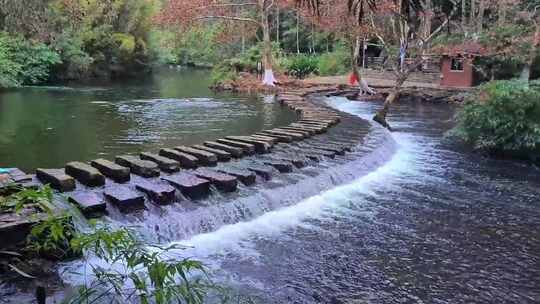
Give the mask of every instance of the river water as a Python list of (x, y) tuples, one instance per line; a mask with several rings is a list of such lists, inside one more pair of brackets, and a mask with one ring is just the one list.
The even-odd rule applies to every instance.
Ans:
[[(211, 266), (219, 282), (230, 286), (262, 303), (540, 303), (540, 170), (524, 163), (487, 159), (469, 152), (443, 135), (452, 126), (453, 106), (416, 103), (404, 103), (394, 106), (389, 120), (397, 132), (384, 134), (396, 142), (397, 150), (373, 151), (375, 157), (384, 158), (391, 156), (383, 165), (347, 184), (336, 187), (289, 206), (266, 213), (258, 218), (222, 227), (215, 231), (195, 236), (184, 242), (195, 247), (186, 254), (204, 261)], [(381, 104), (375, 103), (351, 102), (341, 98), (328, 101), (333, 107), (369, 119)]]
[(266, 101), (258, 96), (221, 94), (210, 91), (210, 70), (185, 69), (158, 69), (148, 76), (124, 81), (65, 84), (58, 86), (27, 87), (0, 92), (0, 167), (18, 167), (29, 172), (38, 167), (63, 167), (65, 163), (73, 160), (86, 161), (100, 157), (112, 159), (117, 154), (154, 151), (160, 148), (194, 144), (232, 134), (247, 135), (265, 128), (288, 123), (295, 117), (291, 111), (285, 111), (272, 101)]
[[(215, 196), (212, 202), (202, 204), (182, 219), (174, 206), (166, 210), (168, 215), (158, 217), (149, 211), (135, 223), (162, 243), (177, 242), (194, 246), (177, 254), (202, 260), (209, 266), (215, 280), (260, 303), (540, 303), (540, 170), (526, 163), (488, 159), (472, 153), (444, 135), (452, 127), (453, 105), (419, 103), (400, 103), (393, 108), (389, 121), (397, 131), (390, 133), (376, 125), (370, 126), (370, 136), (359, 148), (359, 159), (354, 154), (340, 164), (328, 163), (315, 170), (298, 173), (271, 181), (278, 186), (258, 185), (263, 195), (251, 197), (248, 189), (241, 189), (239, 197)], [(352, 102), (342, 98), (334, 98), (327, 101), (330, 106), (369, 120), (381, 104), (369, 102)], [(151, 230), (157, 222), (168, 228), (158, 232)], [(273, 110), (273, 105), (257, 100), (261, 107)], [(319, 180), (301, 181), (313, 173)], [(125, 219), (112, 217), (111, 222), (122, 224)], [(77, 263), (70, 263), (65, 268), (77, 270)], [(190, 228), (189, 216), (197, 225), (196, 229)], [(67, 283), (77, 283), (75, 278), (66, 277)], [(286, 191), (279, 190), (283, 184), (290, 184)], [(279, 119), (269, 119), (279, 125)]]

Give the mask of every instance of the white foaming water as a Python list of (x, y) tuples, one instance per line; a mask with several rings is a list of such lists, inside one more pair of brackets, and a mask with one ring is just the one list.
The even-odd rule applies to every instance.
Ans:
[[(193, 257), (211, 263), (215, 263), (216, 259), (210, 258), (232, 252), (241, 252), (241, 257), (255, 259), (259, 254), (252, 247), (250, 240), (269, 238), (281, 235), (283, 231), (298, 227), (317, 229), (317, 227), (313, 227), (305, 220), (312, 219), (321, 219), (341, 211), (347, 212), (351, 210), (343, 210), (342, 206), (349, 201), (351, 197), (373, 194), (375, 187), (379, 190), (385, 185), (380, 181), (388, 181), (391, 177), (405, 173), (414, 174), (416, 170), (409, 165), (414, 158), (411, 150), (413, 145), (408, 137), (403, 134), (392, 134), (397, 136), (399, 146), (397, 151), (387, 163), (373, 171), (345, 185), (339, 186), (315, 196), (306, 199), (294, 205), (268, 212), (252, 220), (224, 226), (215, 231), (196, 235), (189, 239), (174, 243), (180, 245), (186, 246), (190, 248), (177, 253), (180, 255)], [(344, 98), (329, 99), (329, 105), (344, 112), (348, 112), (369, 120), (372, 113), (361, 112), (358, 106)]]

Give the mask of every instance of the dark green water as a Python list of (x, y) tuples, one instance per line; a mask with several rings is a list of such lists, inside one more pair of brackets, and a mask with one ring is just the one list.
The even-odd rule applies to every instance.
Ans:
[(210, 71), (189, 69), (162, 69), (148, 76), (126, 81), (99, 83), (88, 85), (73, 85), (42, 87), (28, 87), (0, 92), (0, 167), (17, 167), (29, 171), (39, 167), (63, 167), (65, 163), (74, 160), (86, 161), (99, 157), (112, 159), (116, 154), (156, 151), (160, 148), (184, 144), (194, 144), (228, 135), (250, 134), (258, 130), (287, 123), (295, 116), (270, 100), (257, 96), (243, 96), (227, 94), (216, 94), (208, 89)]

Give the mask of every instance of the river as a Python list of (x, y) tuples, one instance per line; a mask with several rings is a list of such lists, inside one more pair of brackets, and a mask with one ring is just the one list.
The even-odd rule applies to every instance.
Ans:
[[(404, 102), (394, 106), (388, 120), (397, 131), (390, 133), (374, 124), (369, 128), (377, 145), (368, 140), (359, 147), (364, 156), (358, 159), (349, 159), (338, 166), (331, 163), (315, 172), (327, 179), (326, 183), (302, 183), (293, 179), (310, 175), (306, 172), (274, 181), (274, 186), (256, 186), (270, 189), (263, 195), (251, 198), (216, 196), (213, 202), (201, 205), (196, 210), (212, 210), (207, 212), (191, 213), (192, 221), (206, 228), (189, 230), (173, 207), (167, 210), (168, 215), (157, 217), (148, 212), (138, 225), (163, 242), (177, 242), (194, 246), (178, 254), (202, 260), (209, 266), (216, 281), (254, 299), (258, 303), (539, 303), (540, 296), (540, 170), (528, 163), (489, 159), (471, 152), (444, 135), (452, 126), (455, 107), (450, 105)], [(349, 101), (343, 98), (332, 98), (327, 101), (331, 107), (368, 119), (380, 108), (380, 103)], [(152, 229), (157, 222), (170, 229), (157, 233)], [(310, 197), (295, 200), (290, 198), (304, 190)], [(296, 190), (279, 191), (280, 185), (302, 187)], [(340, 175), (356, 176), (345, 182), (339, 179)], [(78, 268), (76, 263), (66, 265), (68, 269)], [(260, 100), (262, 107), (274, 108)], [(231, 209), (242, 216), (232, 217)], [(365, 164), (378, 164), (365, 170)], [(121, 224), (124, 219), (111, 218)]]
[[(191, 238), (188, 243), (196, 248), (189, 253), (212, 265), (219, 280), (264, 303), (538, 303), (540, 299), (540, 170), (525, 163), (488, 159), (470, 152), (443, 135), (452, 125), (454, 106), (440, 104), (404, 103), (395, 106), (389, 119), (396, 131), (387, 135), (395, 140), (397, 147), (390, 160), (377, 169), (351, 182), (249, 221), (223, 227), (216, 231)], [(379, 107), (378, 103), (351, 102), (340, 97), (329, 102), (333, 107), (369, 119)]]
[(232, 134), (247, 135), (265, 128), (288, 123), (295, 117), (290, 111), (284, 111), (274, 102), (265, 100), (256, 95), (238, 95), (214, 93), (208, 88), (210, 84), (209, 69), (170, 69), (164, 68), (144, 77), (126, 80), (93, 82), (88, 84), (70, 83), (57, 86), (39, 86), (0, 91), (0, 167), (17, 167), (30, 172), (39, 167), (46, 168), (62, 167), (69, 161), (87, 161), (101, 157), (110, 159), (119, 154), (158, 150), (160, 148), (194, 144)]

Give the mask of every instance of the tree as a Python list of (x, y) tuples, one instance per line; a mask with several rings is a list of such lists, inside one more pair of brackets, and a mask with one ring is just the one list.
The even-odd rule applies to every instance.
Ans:
[[(378, 8), (369, 13), (368, 17), (372, 30), (380, 45), (389, 56), (396, 79), (394, 85), (386, 98), (382, 109), (377, 112), (373, 119), (387, 128), (392, 129), (386, 120), (387, 115), (391, 105), (398, 100), (404, 83), (412, 72), (418, 70), (428, 58), (425, 53), (430, 49), (432, 40), (442, 33), (443, 28), (447, 25), (457, 9), (457, 2), (450, 0), (453, 6), (450, 12), (445, 12), (442, 3), (437, 4), (432, 0), (421, 0), (417, 1), (385, 1), (379, 4)], [(411, 57), (413, 61), (407, 62), (406, 57)], [(433, 25), (435, 20), (437, 25)]]
[(191, 1), (177, 0), (169, 0), (159, 16), (158, 21), (163, 24), (175, 24), (184, 27), (189, 27), (201, 21), (219, 21), (227, 23), (248, 23), (256, 26), (261, 29), (262, 33), (263, 49), (263, 61), (264, 71), (263, 84), (267, 85), (274, 86), (276, 81), (272, 68), (273, 64), (269, 17), (271, 10), (276, 4), (273, 0), (243, 0), (239, 1), (209, 0), (195, 0)]
[[(380, 45), (386, 52), (390, 58), (396, 79), (395, 83), (385, 101), (383, 108), (372, 118), (377, 122), (390, 129), (386, 117), (390, 107), (399, 97), (403, 84), (412, 72), (419, 68), (428, 58), (424, 55), (428, 49), (431, 41), (440, 34), (442, 30), (449, 22), (457, 8), (455, 0), (440, 1), (428, 0), (385, 0), (381, 1), (361, 0), (347, 0), (347, 6), (348, 14), (355, 16), (358, 28), (377, 39)], [(325, 2), (324, 0), (298, 0), (297, 2), (320, 15)], [(433, 26), (433, 20), (435, 16), (442, 17), (437, 26)], [(412, 63), (406, 64), (405, 59), (407, 55), (414, 58)], [(449, 6), (453, 7), (449, 13), (444, 9)], [(360, 75), (356, 75), (360, 81)]]

